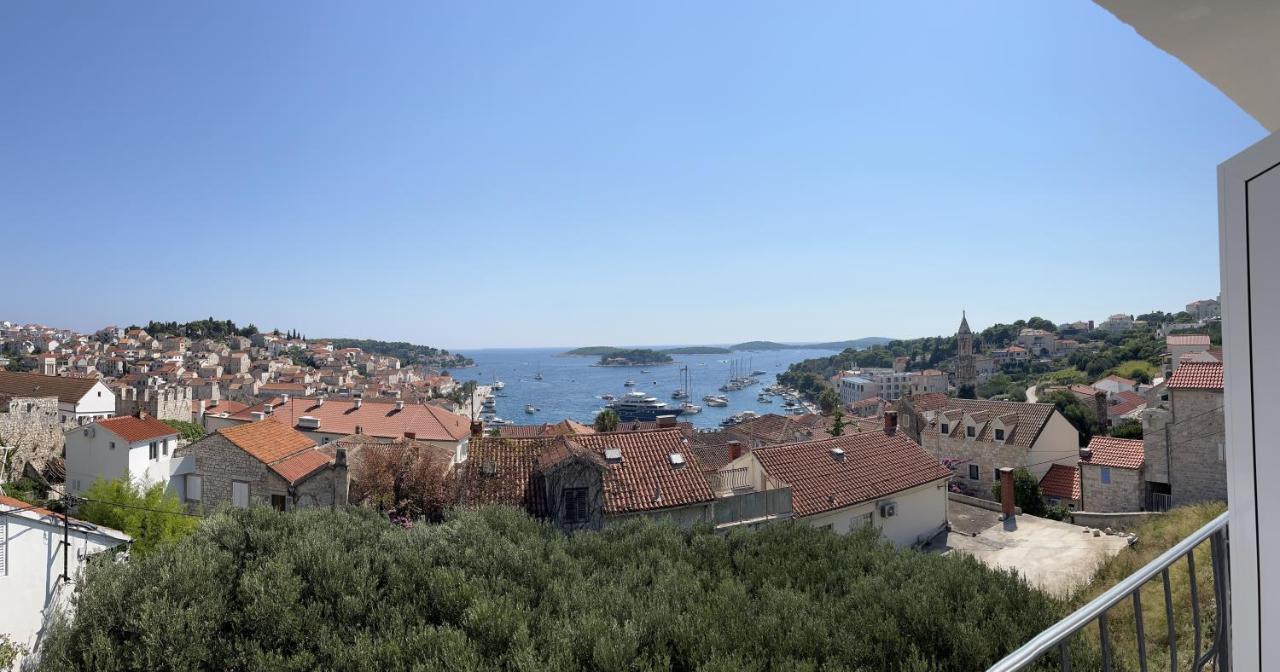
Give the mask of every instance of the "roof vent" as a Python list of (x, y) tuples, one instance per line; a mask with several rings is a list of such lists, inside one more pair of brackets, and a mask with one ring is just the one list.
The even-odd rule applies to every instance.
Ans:
[(281, 395), (281, 401), (282, 405), (288, 403), (290, 399), (290, 395), (287, 393), (285, 393)]
[(401, 400), (397, 400), (395, 403), (395, 410), (398, 411), (402, 411), (404, 407), (404, 402)]
[(316, 398), (316, 406), (318, 407), (323, 405), (325, 401), (325, 395), (321, 395)]
[(611, 464), (620, 464), (623, 460), (622, 451), (617, 448), (608, 448), (604, 451), (604, 455), (607, 462)]
[(480, 469), (482, 475), (489, 476), (494, 476), (497, 472), (497, 466), (495, 460), (487, 459), (482, 461)]
[(662, 494), (662, 490), (660, 485), (655, 487), (653, 502), (661, 504), (663, 500)]
[(356, 397), (354, 401), (354, 408), (358, 409), (362, 407), (362, 398), (360, 397)]
[(844, 462), (846, 458), (845, 451), (841, 448), (836, 447), (829, 450), (833, 460), (837, 462)]
[(264, 403), (263, 408), (263, 412), (266, 414), (271, 414), (273, 410), (273, 406), (271, 402), (267, 401), (269, 402)]
[(363, 429), (361, 425), (356, 425), (354, 429), (356, 434), (358, 435), (363, 434)]
[(251, 413), (252, 420), (256, 421), (260, 421), (265, 419), (266, 413), (259, 411), (255, 411)]
[(317, 417), (303, 415), (297, 419), (297, 426), (301, 428), (312, 429), (318, 429), (320, 426), (320, 421)]
[(685, 466), (686, 462), (685, 456), (681, 453), (671, 453), (669, 456), (669, 461), (673, 469), (678, 469)]

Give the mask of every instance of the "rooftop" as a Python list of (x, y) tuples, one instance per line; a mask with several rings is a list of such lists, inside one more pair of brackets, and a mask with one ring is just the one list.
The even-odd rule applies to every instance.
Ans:
[(176, 436), (179, 432), (169, 425), (150, 416), (121, 416), (97, 421), (97, 425), (106, 429), (121, 438), (131, 443), (172, 436)]
[(1223, 366), (1221, 362), (1196, 362), (1182, 362), (1169, 379), (1167, 385), (1168, 389), (1188, 389), (1223, 390)]
[(402, 408), (396, 409), (396, 402), (362, 401), (358, 407), (354, 399), (326, 399), (322, 404), (317, 398), (291, 397), (288, 401), (278, 398), (252, 406), (231, 416), (235, 419), (248, 421), (253, 419), (252, 413), (264, 411), (265, 404), (270, 403), (273, 408), (268, 417), (295, 428), (300, 417), (308, 416), (319, 420), (319, 429), (301, 428), (311, 431), (343, 435), (356, 434), (358, 426), (361, 433), (390, 437), (404, 436), (406, 432), (413, 433), (419, 440), (459, 441), (469, 436), (470, 426), (467, 418), (438, 407), (422, 404), (404, 403)]
[(1145, 456), (1144, 449), (1144, 444), (1142, 440), (1128, 439), (1100, 436), (1093, 436), (1089, 443), (1089, 453), (1087, 457), (1082, 455), (1080, 462), (1094, 465), (1130, 469), (1139, 469), (1143, 465)]

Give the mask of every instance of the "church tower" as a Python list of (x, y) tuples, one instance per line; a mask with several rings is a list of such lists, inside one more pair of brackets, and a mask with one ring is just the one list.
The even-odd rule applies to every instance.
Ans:
[(958, 352), (955, 373), (955, 381), (957, 388), (967, 385), (976, 387), (977, 383), (976, 369), (973, 348), (973, 336), (967, 321), (967, 317), (962, 311), (962, 319), (956, 336)]

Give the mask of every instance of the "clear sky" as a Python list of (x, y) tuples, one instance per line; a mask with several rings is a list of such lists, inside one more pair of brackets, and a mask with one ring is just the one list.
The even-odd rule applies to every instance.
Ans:
[(964, 308), (975, 328), (1037, 314), (1062, 321), (1177, 307), (1218, 293), (1216, 165), (1265, 135), (1263, 128), (1197, 75), (1090, 2), (468, 2), (9, 2), (0, 6), (0, 318), (85, 329), (157, 319), (223, 318), (320, 335), (383, 338), (450, 347), (831, 340), (875, 335), (906, 337), (953, 332)]

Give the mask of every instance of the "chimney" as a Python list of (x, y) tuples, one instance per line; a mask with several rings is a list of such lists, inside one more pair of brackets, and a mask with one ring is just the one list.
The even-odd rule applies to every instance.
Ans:
[(340, 447), (336, 449), (333, 473), (334, 493), (334, 508), (348, 505), (349, 476), (347, 458), (347, 449)]
[(207, 402), (204, 400), (200, 400), (199, 405), (198, 417), (203, 418), (206, 412), (207, 408)]
[(473, 438), (479, 438), (483, 436), (483, 422), (473, 420), (470, 424), (470, 433)]
[(1015, 508), (1014, 488), (1013, 479), (1013, 469), (1008, 467), (999, 468), (1001, 489), (1001, 507), (1003, 519), (1010, 519), (1014, 516)]
[(884, 421), (884, 432), (888, 435), (893, 436), (896, 432), (898, 422), (897, 411), (884, 411), (883, 415)]
[(354, 400), (354, 408), (359, 410), (362, 406), (362, 397), (356, 397)]
[(286, 404), (289, 402), (290, 396), (288, 393), (283, 393), (281, 396), (281, 405)]
[(1079, 451), (1079, 455), (1080, 459), (1085, 460), (1090, 460), (1092, 455), (1091, 446), (1088, 445), (1080, 447)]
[(660, 415), (656, 417), (656, 426), (662, 428), (676, 427), (676, 416), (672, 415)]
[(254, 421), (260, 421), (265, 419), (266, 415), (264, 412), (259, 411), (251, 412), (251, 416)]
[(395, 403), (395, 410), (398, 411), (402, 411), (404, 407), (404, 402), (401, 400), (397, 400)]
[(1098, 391), (1095, 395), (1095, 411), (1100, 428), (1104, 430), (1109, 426), (1108, 414), (1108, 405), (1107, 396), (1104, 391)]
[(729, 458), (730, 461), (734, 460), (742, 456), (743, 452), (741, 442), (736, 440), (732, 440), (728, 442)]
[(363, 429), (361, 425), (356, 425), (354, 429), (355, 429), (355, 434), (359, 435), (363, 434)]
[(319, 395), (316, 399), (316, 405), (317, 407), (322, 406), (325, 401), (325, 396), (323, 395)]

